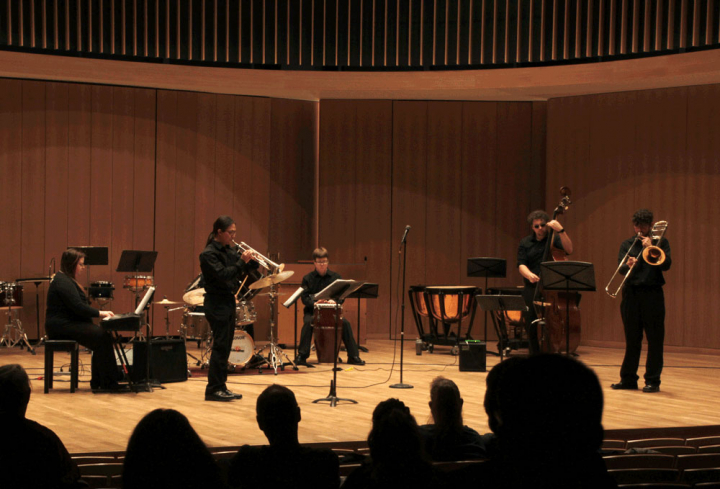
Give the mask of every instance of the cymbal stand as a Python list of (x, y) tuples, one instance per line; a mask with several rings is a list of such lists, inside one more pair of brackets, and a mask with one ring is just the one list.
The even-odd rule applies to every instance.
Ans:
[(36, 353), (34, 349), (30, 344), (26, 333), (19, 318), (13, 314), (19, 310), (19, 308), (12, 309), (15, 302), (13, 295), (16, 287), (5, 285), (4, 288), (5, 295), (4, 306), (8, 308), (6, 312), (7, 318), (6, 328), (3, 335), (0, 339), (0, 346), (4, 346), (13, 347), (20, 344), (21, 348), (26, 347), (31, 354), (35, 355)]
[[(276, 288), (276, 284), (271, 284), (268, 294), (270, 303), (270, 342), (256, 353), (261, 356), (263, 361), (256, 366), (259, 368), (266, 363), (274, 370), (275, 376), (279, 367), (283, 371), (286, 364), (291, 364), (294, 370), (298, 370), (298, 367), (278, 345), (277, 330), (275, 321), (276, 313), (276, 299), (278, 295)], [(268, 350), (267, 357), (262, 357), (262, 352)], [(287, 361), (283, 363), (283, 357)]]

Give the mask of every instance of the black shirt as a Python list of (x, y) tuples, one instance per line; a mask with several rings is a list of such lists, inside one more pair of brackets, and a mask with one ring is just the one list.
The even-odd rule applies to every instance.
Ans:
[[(618, 263), (620, 263), (632, 246), (629, 256), (634, 257), (640, 255), (638, 260), (634, 266), (632, 273), (625, 283), (625, 286), (638, 286), (653, 287), (665, 285), (664, 277), (662, 272), (669, 270), (672, 262), (670, 246), (667, 238), (662, 238), (658, 245), (664, 252), (666, 257), (665, 261), (662, 265), (654, 266), (647, 264), (642, 257), (642, 241), (638, 239), (633, 246), (636, 236), (634, 236), (622, 242), (619, 252)], [(624, 265), (620, 267), (620, 273), (625, 275), (630, 268)]]
[(71, 278), (62, 272), (58, 272), (53, 279), (49, 286), (48, 291), (46, 311), (46, 324), (63, 325), (74, 322), (92, 322), (90, 318), (99, 317), (99, 310), (94, 308), (89, 305), (89, 301), (82, 288)]
[(240, 255), (233, 249), (228, 246), (224, 246), (216, 240), (212, 240), (200, 254), (200, 262), (202, 275), (205, 283), (204, 287), (207, 294), (228, 296), (233, 295), (238, 291), (239, 283), (239, 277), (251, 269), (258, 267), (258, 263), (253, 261), (247, 264), (241, 260)]
[[(538, 241), (534, 233), (522, 239), (519, 245), (517, 257), (517, 266), (524, 265), (534, 274), (539, 275), (540, 271), (540, 265), (543, 261), (543, 257), (546, 245), (548, 239), (547, 235), (542, 240)], [(554, 246), (560, 249), (564, 249), (559, 235), (554, 232)], [(523, 277), (525, 285), (531, 284), (528, 280)]]
[(315, 301), (311, 296), (319, 292), (336, 280), (342, 278), (339, 274), (328, 269), (325, 275), (322, 276), (315, 270), (304, 276), (301, 285), (305, 290), (301, 296), (302, 301), (305, 306), (304, 309), (304, 314), (313, 314), (313, 310)]

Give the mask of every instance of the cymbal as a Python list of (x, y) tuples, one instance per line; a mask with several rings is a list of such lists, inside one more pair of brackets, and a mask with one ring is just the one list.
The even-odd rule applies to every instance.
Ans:
[(184, 302), (175, 301), (171, 301), (166, 298), (163, 299), (163, 300), (156, 303), (158, 305), (176, 305), (181, 304)]
[(196, 306), (203, 305), (204, 301), (205, 290), (204, 288), (201, 288), (190, 291), (183, 295), (183, 300), (186, 304)]
[(267, 293), (260, 293), (256, 295), (259, 296), (268, 296), (272, 295), (277, 296), (287, 296), (290, 294), (288, 293), (277, 293), (273, 294), (269, 292), (265, 292)]
[(261, 289), (267, 287), (271, 285), (279, 283), (287, 279), (293, 275), (295, 271), (284, 271), (279, 273), (265, 277), (251, 284), (249, 287), (250, 290)]

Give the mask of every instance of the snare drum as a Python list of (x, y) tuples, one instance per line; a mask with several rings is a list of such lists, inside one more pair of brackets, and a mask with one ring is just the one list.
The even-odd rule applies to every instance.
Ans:
[(185, 339), (191, 339), (204, 340), (211, 335), (211, 329), (203, 311), (202, 308), (197, 308), (193, 309), (188, 309), (183, 315), (181, 327), (184, 331)]
[(0, 282), (0, 310), (6, 310), (10, 308), (21, 308), (23, 305), (23, 286), (13, 282)]
[[(343, 319), (341, 306), (334, 304), (320, 303), (316, 303), (314, 309), (313, 327), (316, 350), (319, 363), (334, 363), (334, 359), (335, 352), (339, 352), (339, 348), (342, 335), (342, 330), (337, 331), (337, 342), (333, 348), (336, 333), (335, 329), (342, 326)], [(336, 319), (336, 307), (340, 317)]]
[(153, 276), (125, 276), (124, 284), (123, 287), (133, 292), (143, 291), (154, 285), (154, 281)]
[(112, 282), (104, 281), (98, 281), (96, 282), (92, 282), (88, 290), (88, 296), (96, 301), (100, 304), (105, 304), (113, 299), (113, 291), (115, 290), (114, 286)]
[(254, 306), (252, 302), (248, 301), (241, 301), (237, 303), (236, 310), (236, 326), (243, 326), (255, 323), (257, 319), (257, 313)]
[(235, 329), (231, 350), (228, 361), (229, 364), (238, 367), (244, 367), (254, 354), (254, 342), (251, 336), (245, 331), (241, 329)]

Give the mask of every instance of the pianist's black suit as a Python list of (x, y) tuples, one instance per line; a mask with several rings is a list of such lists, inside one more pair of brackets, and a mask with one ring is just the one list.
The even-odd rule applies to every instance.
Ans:
[(92, 364), (91, 389), (106, 388), (113, 386), (119, 378), (119, 374), (114, 357), (111, 335), (100, 326), (92, 322), (92, 318), (99, 317), (99, 310), (90, 306), (89, 301), (83, 290), (74, 280), (63, 273), (58, 271), (48, 289), (45, 330), (50, 339), (69, 339), (74, 340), (93, 351)]

